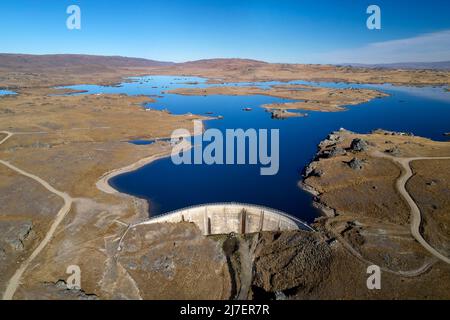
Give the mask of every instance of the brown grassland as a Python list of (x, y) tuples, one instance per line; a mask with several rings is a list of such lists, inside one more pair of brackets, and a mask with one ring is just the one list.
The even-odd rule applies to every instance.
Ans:
[[(129, 165), (143, 158), (170, 154), (170, 146), (163, 141), (143, 147), (127, 143), (131, 139), (166, 137), (176, 128), (192, 128), (192, 120), (206, 118), (188, 114), (176, 116), (162, 111), (146, 111), (141, 104), (153, 101), (150, 97), (118, 95), (59, 95), (67, 92), (53, 87), (74, 84), (116, 84), (131, 76), (152, 75), (203, 76), (213, 83), (276, 80), (342, 81), (360, 83), (387, 83), (413, 85), (450, 85), (450, 72), (427, 70), (376, 70), (332, 66), (271, 64), (250, 60), (220, 59), (177, 64), (170, 64), (114, 58), (75, 56), (44, 57), (0, 55), (0, 88), (14, 90), (18, 94), (0, 97), (0, 130), (14, 134), (0, 146), (0, 159), (44, 180), (56, 189), (69, 195), (74, 202), (48, 244), (26, 269), (14, 295), (14, 299), (130, 299), (151, 298), (184, 299), (242, 297), (240, 276), (249, 274), (238, 261), (254, 261), (255, 272), (251, 291), (244, 293), (249, 297), (267, 297), (281, 291), (295, 298), (449, 298), (450, 271), (448, 265), (437, 261), (412, 238), (408, 229), (408, 208), (393, 187), (402, 169), (385, 159), (372, 158), (369, 153), (358, 154), (366, 163), (363, 170), (353, 171), (345, 164), (354, 156), (349, 153), (336, 158), (321, 160), (316, 164), (324, 173), (322, 177), (308, 177), (305, 183), (318, 192), (320, 203), (338, 214), (320, 219), (317, 225), (319, 232), (312, 234), (301, 232), (211, 238), (204, 238), (192, 224), (148, 226), (143, 230), (134, 230), (126, 240), (126, 250), (118, 253), (118, 243), (128, 224), (148, 218), (147, 201), (118, 193), (108, 194), (96, 189), (96, 183), (106, 172)], [(62, 199), (35, 181), (0, 164), (0, 292), (4, 291), (16, 269), (38, 246), (63, 203)], [(449, 254), (448, 161), (419, 161), (411, 164), (416, 174), (406, 185), (424, 214), (423, 236), (444, 254)], [(302, 86), (279, 85), (267, 90), (235, 87), (209, 88), (207, 92), (189, 89), (176, 90), (181, 94), (261, 94), (301, 101), (283, 105), (272, 105), (267, 108), (339, 111), (347, 105), (358, 104), (384, 95), (378, 92), (369, 90), (339, 90)], [(353, 137), (362, 137), (371, 143), (371, 148), (399, 148), (403, 156), (432, 155), (450, 155), (449, 145), (424, 139), (376, 134), (365, 136), (343, 133), (342, 145), (346, 148)], [(376, 263), (383, 267), (383, 291), (369, 292), (365, 285), (367, 263)], [(61, 281), (67, 278), (66, 270), (68, 265), (79, 265), (82, 270), (82, 290), (66, 290)], [(0, 140), (8, 136), (1, 133)]]

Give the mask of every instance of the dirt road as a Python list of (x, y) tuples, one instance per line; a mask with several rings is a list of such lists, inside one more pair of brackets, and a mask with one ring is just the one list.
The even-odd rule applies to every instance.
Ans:
[[(21, 280), (23, 274), (32, 261), (38, 256), (51, 240), (56, 230), (67, 214), (70, 210), (73, 202), (73, 199), (67, 194), (57, 190), (44, 180), (32, 174), (26, 172), (5, 161), (0, 160), (0, 164), (1, 164), (22, 175), (32, 179), (39, 183), (49, 191), (64, 199), (64, 206), (60, 209), (45, 236), (38, 246), (25, 261), (21, 263), (21, 264), (12, 277), (8, 282), (7, 287), (3, 295), (3, 300), (12, 300)], [(7, 140), (15, 134), (8, 132), (0, 132), (7, 135), (0, 143), (0, 145), (7, 141)]]
[(404, 198), (410, 207), (411, 221), (411, 232), (414, 238), (428, 251), (437, 258), (449, 264), (450, 264), (450, 259), (442, 254), (431, 246), (422, 236), (420, 232), (421, 218), (420, 209), (406, 189), (406, 184), (412, 176), (413, 174), (410, 164), (412, 161), (425, 160), (450, 160), (450, 157), (422, 157), (400, 158), (387, 155), (380, 152), (375, 152), (373, 155), (377, 157), (387, 158), (399, 164), (403, 168), (403, 172), (396, 182), (396, 187), (399, 192)]

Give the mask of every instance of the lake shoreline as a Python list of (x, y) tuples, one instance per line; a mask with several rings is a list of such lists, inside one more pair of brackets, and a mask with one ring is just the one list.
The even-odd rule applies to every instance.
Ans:
[[(97, 189), (105, 193), (110, 194), (120, 194), (133, 197), (135, 197), (131, 195), (126, 193), (121, 192), (115, 188), (110, 184), (110, 180), (114, 178), (123, 174), (132, 172), (137, 170), (155, 161), (169, 157), (171, 153), (170, 154), (171, 149), (145, 158), (141, 159), (136, 162), (121, 168), (115, 169), (105, 173), (97, 182), (96, 185)], [(188, 141), (184, 140), (180, 144), (184, 150), (190, 149), (192, 146)]]

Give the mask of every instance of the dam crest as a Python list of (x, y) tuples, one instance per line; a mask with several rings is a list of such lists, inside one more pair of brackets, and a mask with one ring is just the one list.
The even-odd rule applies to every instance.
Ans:
[(201, 231), (205, 235), (227, 234), (232, 233), (240, 234), (253, 233), (264, 231), (275, 231), (302, 230), (313, 231), (313, 228), (303, 221), (299, 219), (281, 211), (263, 206), (240, 203), (212, 203), (193, 206), (177, 210), (160, 215), (140, 223), (130, 226), (132, 228), (141, 225), (145, 225), (159, 223), (169, 223), (190, 222), (195, 224)]

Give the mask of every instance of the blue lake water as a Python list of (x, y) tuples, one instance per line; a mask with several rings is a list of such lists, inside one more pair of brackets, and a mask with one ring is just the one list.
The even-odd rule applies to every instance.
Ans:
[[(441, 87), (401, 87), (389, 85), (368, 85), (295, 81), (289, 83), (342, 88), (368, 88), (382, 90), (391, 96), (355, 106), (348, 107), (349, 111), (328, 113), (307, 111), (309, 117), (274, 120), (260, 105), (287, 100), (263, 96), (186, 96), (166, 94), (167, 90), (184, 87), (206, 87), (211, 85), (206, 83), (204, 79), (191, 77), (150, 76), (133, 78), (119, 86), (109, 87), (89, 85), (72, 86), (68, 88), (88, 91), (80, 94), (118, 93), (153, 96), (157, 101), (145, 107), (161, 110), (166, 109), (177, 115), (187, 113), (221, 115), (223, 119), (206, 121), (204, 126), (221, 130), (242, 128), (269, 129), (280, 129), (280, 168), (278, 174), (273, 176), (260, 176), (260, 165), (174, 165), (170, 158), (161, 159), (134, 172), (124, 174), (113, 179), (110, 183), (120, 191), (149, 200), (151, 214), (156, 215), (188, 206), (205, 203), (235, 201), (263, 205), (284, 211), (311, 223), (319, 213), (312, 206), (312, 197), (297, 186), (302, 171), (315, 155), (318, 143), (330, 133), (342, 127), (355, 132), (366, 133), (379, 128), (395, 131), (409, 132), (436, 140), (446, 140), (442, 133), (450, 131), (450, 94)], [(224, 85), (254, 85), (266, 88), (279, 82), (241, 83)], [(253, 108), (248, 113), (243, 108)], [(136, 144), (147, 144), (143, 140)]]
[(14, 95), (17, 93), (12, 91), (6, 90), (0, 90), (0, 96), (7, 95)]

